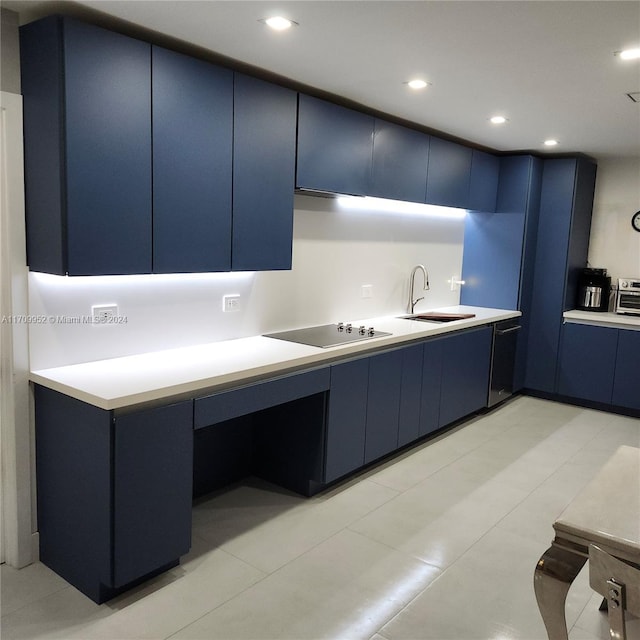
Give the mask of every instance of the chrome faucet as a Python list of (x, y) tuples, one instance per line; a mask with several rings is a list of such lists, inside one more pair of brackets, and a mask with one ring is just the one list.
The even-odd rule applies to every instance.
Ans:
[(408, 309), (409, 313), (413, 314), (415, 306), (418, 302), (424, 299), (424, 296), (414, 299), (414, 285), (415, 275), (417, 271), (421, 271), (423, 275), (424, 283), (423, 290), (427, 291), (430, 289), (428, 273), (423, 265), (419, 264), (414, 267), (411, 273), (410, 280), (410, 288)]

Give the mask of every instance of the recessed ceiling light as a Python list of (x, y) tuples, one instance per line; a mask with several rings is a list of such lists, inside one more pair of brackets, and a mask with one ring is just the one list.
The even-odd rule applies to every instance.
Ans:
[(624, 60), (631, 60), (640, 58), (640, 48), (633, 48), (627, 49), (622, 51), (618, 53), (619, 57)]
[(284, 17), (280, 16), (275, 16), (260, 20), (260, 22), (263, 22), (272, 29), (278, 31), (283, 31), (288, 29), (294, 26), (298, 26), (298, 23)]
[(507, 122), (507, 118), (503, 116), (497, 115), (490, 118), (490, 122), (494, 124), (503, 124)]
[(547, 146), (554, 146), (558, 145), (558, 140), (554, 139), (548, 139), (544, 141), (544, 145)]
[(421, 79), (415, 79), (408, 81), (406, 84), (411, 88), (415, 90), (423, 89), (427, 87), (429, 83)]

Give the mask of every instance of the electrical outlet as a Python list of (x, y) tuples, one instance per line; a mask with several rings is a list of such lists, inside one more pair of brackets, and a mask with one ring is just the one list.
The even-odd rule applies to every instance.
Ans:
[(106, 304), (104, 305), (93, 305), (91, 308), (91, 314), (94, 324), (110, 324), (114, 322), (114, 319), (119, 316), (117, 304)]
[(365, 284), (367, 285), (362, 285), (361, 290), (361, 297), (364, 298), (372, 298), (373, 296), (373, 286), (370, 284)]
[(240, 310), (240, 294), (229, 294), (223, 296), (223, 312), (234, 312)]

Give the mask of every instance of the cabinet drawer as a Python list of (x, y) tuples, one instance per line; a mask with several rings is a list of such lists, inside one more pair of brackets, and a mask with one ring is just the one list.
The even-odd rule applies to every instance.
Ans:
[(219, 393), (195, 400), (194, 428), (199, 429), (220, 422), (258, 411), (328, 390), (330, 381), (329, 367), (274, 379)]

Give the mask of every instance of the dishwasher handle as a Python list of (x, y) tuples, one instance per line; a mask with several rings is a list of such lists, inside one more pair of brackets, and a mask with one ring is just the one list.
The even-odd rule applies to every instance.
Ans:
[(514, 326), (506, 329), (500, 330), (496, 330), (496, 335), (503, 335), (520, 330), (522, 328), (521, 325), (516, 325)]

